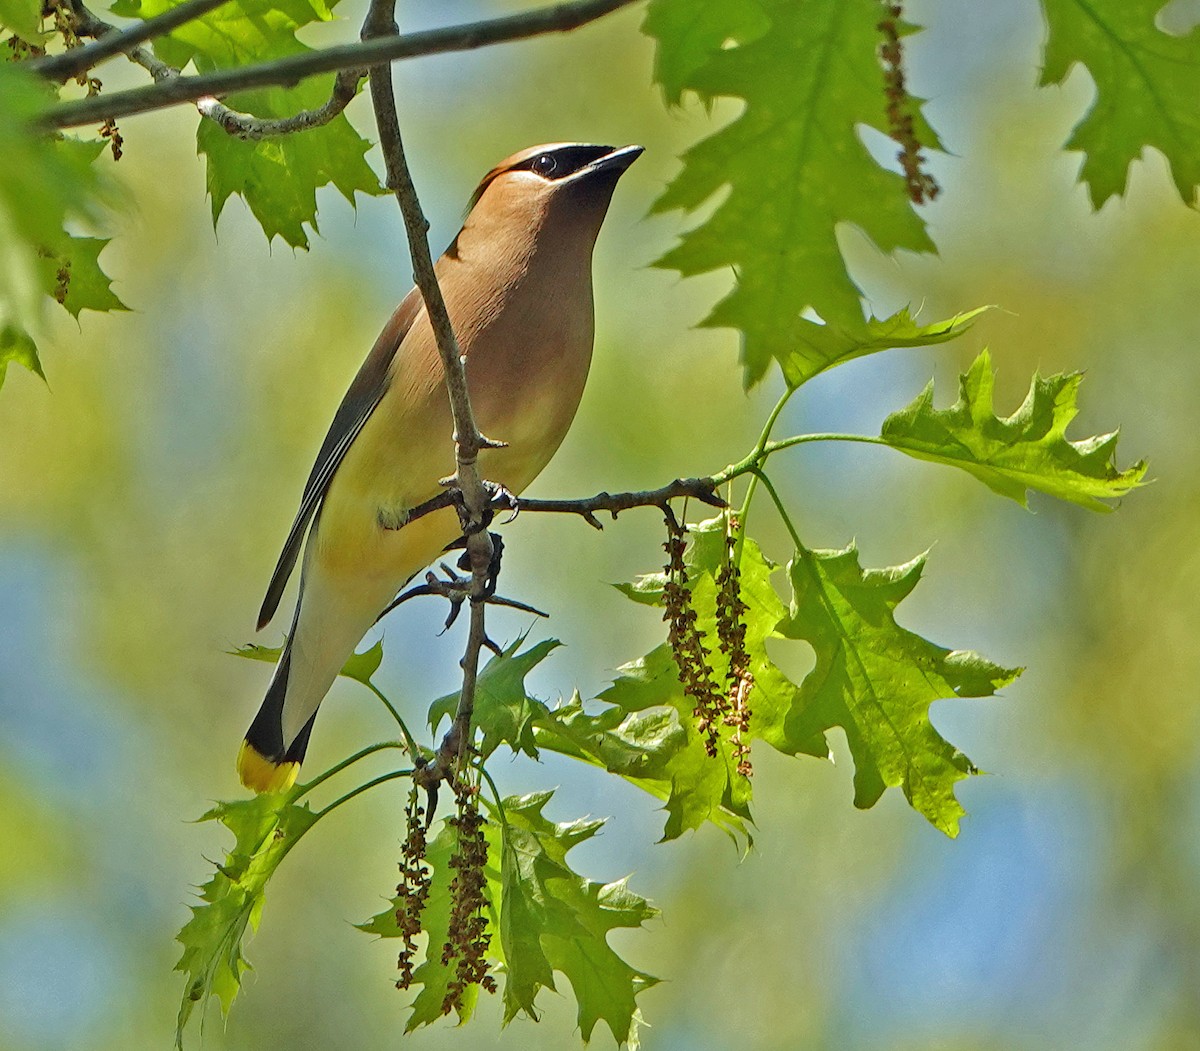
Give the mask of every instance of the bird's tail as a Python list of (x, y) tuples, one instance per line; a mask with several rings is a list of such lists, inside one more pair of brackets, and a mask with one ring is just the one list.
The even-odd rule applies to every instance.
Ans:
[(291, 641), (289, 637), (261, 706), (246, 734), (238, 754), (237, 765), (239, 777), (244, 786), (258, 793), (280, 792), (292, 788), (307, 748), (316, 712), (311, 716), (290, 746), (285, 747), (282, 719), (291, 663)]

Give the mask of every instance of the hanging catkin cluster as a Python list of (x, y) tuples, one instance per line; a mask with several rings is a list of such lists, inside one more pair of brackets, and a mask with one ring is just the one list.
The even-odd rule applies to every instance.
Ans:
[(448, 938), (441, 954), (444, 966), (457, 959), (455, 977), (450, 981), (442, 1006), (443, 1014), (463, 1008), (463, 992), (471, 985), (477, 984), (492, 994), (497, 990), (495, 980), (488, 972), (486, 954), (490, 941), (487, 929), (486, 865), (488, 850), (483, 828), (485, 820), (478, 811), (478, 788), (460, 779), (454, 785), (458, 809), (455, 817), (448, 819), (448, 823), (457, 830), (457, 848), (449, 863), (456, 873), (451, 882), (451, 911)]
[(697, 615), (692, 605), (692, 595), (684, 559), (687, 531), (668, 510), (665, 518), (668, 536), (664, 546), (668, 559), (664, 568), (666, 576), (663, 597), (665, 607), (664, 620), (668, 622), (668, 640), (685, 694), (694, 704), (693, 712), (699, 733), (704, 737), (706, 750), (709, 756), (716, 757), (724, 706), (724, 700), (714, 681), (700, 633), (696, 626)]
[(397, 888), (398, 903), (395, 917), (404, 945), (398, 957), (398, 968), (401, 973), (395, 985), (399, 989), (408, 989), (412, 983), (414, 957), (417, 949), (415, 938), (422, 931), (421, 917), (430, 891), (430, 870), (424, 861), (426, 853), (426, 829), (423, 810), (418, 801), (418, 788), (414, 785), (406, 808), (407, 832), (400, 863), (401, 880)]
[(725, 700), (723, 722), (732, 728), (733, 757), (739, 774), (749, 778), (752, 773), (749, 744), (747, 738), (751, 712), (748, 701), (754, 681), (745, 644), (746, 626), (743, 617), (748, 608), (741, 598), (740, 567), (735, 556), (737, 521), (731, 515), (727, 521), (724, 562), (716, 577), (718, 588), (716, 604), (717, 633), (721, 650), (729, 660), (726, 675), (727, 692)]
[(902, 14), (902, 4), (885, 0), (883, 5), (885, 14), (877, 26), (884, 39), (879, 51), (884, 67), (884, 81), (889, 133), (902, 147), (897, 157), (902, 167), (910, 199), (918, 205), (934, 200), (941, 190), (934, 177), (922, 168), (924, 161), (911, 112), (912, 101), (907, 91), (903, 62), (903, 53), (898, 24)]

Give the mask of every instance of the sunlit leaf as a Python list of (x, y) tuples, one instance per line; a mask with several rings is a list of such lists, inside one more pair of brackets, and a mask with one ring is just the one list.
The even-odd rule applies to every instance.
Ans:
[[(327, 124), (290, 134), (246, 141), (229, 134), (213, 121), (201, 120), (197, 135), (199, 149), (207, 158), (207, 182), (215, 224), (231, 194), (242, 195), (270, 241), (277, 235), (294, 248), (308, 246), (307, 226), (317, 230), (317, 189), (332, 184), (353, 205), (356, 191), (375, 195), (386, 192), (364, 158), (370, 145), (352, 127), (343, 113)], [(260, 62), (308, 51), (296, 38), (296, 31), (314, 22), (331, 20), (331, 5), (321, 0), (233, 0), (190, 22), (155, 43), (163, 60), (180, 67), (192, 61), (200, 72)], [(232, 108), (263, 118), (281, 118), (321, 106), (330, 98), (333, 74), (306, 79), (294, 88), (268, 88), (235, 94), (222, 100)], [(128, 17), (150, 18), (175, 5), (169, 0), (121, 0), (114, 10)]]
[(111, 290), (111, 281), (99, 266), (98, 256), (109, 243), (108, 239), (67, 235), (53, 255), (44, 255), (39, 259), (43, 291), (62, 305), (76, 319), (82, 310), (108, 311), (129, 309)]
[(200, 820), (218, 820), (233, 832), (237, 840), (200, 893), (202, 904), (191, 907), (192, 917), (176, 938), (185, 948), (175, 969), (186, 973), (187, 983), (177, 1019), (176, 1044), (182, 1049), (182, 1034), (193, 1009), (215, 994), (220, 1000), (223, 1013), (227, 1014), (240, 989), (243, 974), (249, 965), (242, 952), (242, 940), (248, 928), (257, 929), (265, 899), (266, 885), (286, 855), (318, 818), (307, 806), (294, 804), (306, 787), (298, 785), (283, 795), (266, 794), (234, 802), (219, 803)]
[(553, 794), (546, 792), (505, 799), (502, 831), (500, 935), (505, 962), (504, 1004), (506, 1022), (522, 1011), (536, 1017), (535, 999), (541, 988), (554, 989), (553, 972), (563, 973), (570, 983), (578, 1005), (577, 1020), (584, 1041), (590, 1038), (597, 1021), (605, 1021), (617, 1042), (637, 1049), (640, 1018), (635, 998), (659, 980), (628, 965), (607, 943), (607, 934), (614, 929), (638, 927), (659, 912), (629, 888), (625, 879), (602, 885), (576, 874), (565, 859), (570, 850), (596, 835), (604, 821), (580, 820), (567, 823), (552, 823), (541, 813)]
[(1064, 433), (1077, 413), (1076, 398), (1083, 374), (1035, 375), (1023, 404), (1009, 417), (996, 417), (993, 404), (994, 375), (989, 354), (985, 349), (960, 379), (960, 399), (946, 410), (934, 409), (932, 381), (911, 405), (885, 419), (881, 435), (888, 444), (912, 456), (959, 467), (980, 479), (996, 492), (1027, 506), (1026, 493), (1031, 489), (1096, 510), (1107, 511), (1113, 508), (1102, 501), (1119, 498), (1140, 484), (1148, 468), (1143, 460), (1120, 472), (1114, 463), (1118, 431), (1071, 442)]
[[(562, 824), (550, 821), (541, 813), (553, 795), (547, 792), (503, 799), (503, 812), (490, 804), (484, 830), (489, 852), (487, 875), (489, 962), (503, 968), (505, 1022), (522, 1013), (537, 1018), (536, 998), (543, 988), (555, 990), (554, 972), (567, 976), (578, 1004), (578, 1024), (586, 1041), (599, 1020), (605, 1022), (618, 1042), (637, 1048), (640, 1018), (635, 997), (658, 980), (628, 965), (607, 943), (608, 932), (621, 927), (636, 927), (659, 913), (643, 898), (631, 891), (624, 880), (601, 885), (575, 873), (565, 858), (570, 850), (595, 835), (605, 822), (584, 819)], [(450, 859), (456, 848), (456, 830), (444, 821), (429, 844), (425, 858), (432, 871), (429, 896), (420, 917), (427, 939), (421, 964), (413, 971), (413, 985), (420, 985), (406, 1028), (407, 1032), (443, 1017), (442, 1006), (456, 965), (441, 962), (451, 917)], [(396, 916), (400, 898), (359, 928), (386, 938), (400, 937)], [(464, 1022), (473, 1012), (478, 990), (472, 989), (458, 1018)]]
[(43, 5), (40, 0), (0, 0), (0, 27), (10, 30), (26, 41), (35, 40), (41, 36), (42, 14)]
[[(383, 655), (382, 638), (366, 650), (351, 655), (340, 670), (339, 675), (367, 684), (380, 665)], [(250, 643), (240, 646), (237, 650), (228, 651), (231, 655), (272, 664), (277, 664), (282, 653), (282, 647), (268, 647)]]
[(1042, 70), (1041, 84), (1062, 83), (1077, 63), (1085, 65), (1096, 85), (1096, 99), (1068, 139), (1067, 148), (1085, 152), (1080, 177), (1087, 185), (1094, 208), (1126, 190), (1129, 166), (1149, 145), (1161, 151), (1168, 161), (1175, 185), (1186, 204), (1197, 204), (1200, 187), (1200, 112), (1195, 101), (1200, 95), (1200, 29), (1194, 28), (1185, 36), (1173, 36), (1160, 30), (1155, 22), (1164, 0), (1043, 0), (1049, 31)]
[(834, 325), (812, 326), (805, 330), (808, 337), (782, 359), (781, 364), (788, 386), (797, 387), (814, 376), (840, 363), (890, 349), (909, 348), (939, 344), (956, 338), (966, 332), (980, 315), (990, 308), (980, 307), (953, 317), (926, 324), (918, 324), (906, 309), (884, 319), (869, 318), (864, 326), (854, 325), (847, 328)]
[(973, 652), (947, 650), (897, 625), (893, 615), (896, 606), (915, 588), (925, 563), (924, 555), (904, 565), (878, 570), (862, 570), (854, 545), (840, 551), (799, 550), (788, 569), (794, 593), (788, 617), (778, 626), (781, 634), (809, 642), (816, 654), (816, 666), (804, 679), (795, 704), (787, 714), (783, 729), (790, 740), (809, 740), (839, 725), (845, 732), (855, 766), (855, 806), (870, 808), (888, 787), (901, 787), (912, 806), (945, 834), (956, 835), (963, 810), (952, 790), (955, 783), (977, 771), (968, 758), (939, 734), (928, 718), (931, 704), (943, 698), (988, 696), (1015, 679), (1021, 670), (1003, 668)]
[[(410, 1032), (423, 1025), (428, 1025), (445, 1016), (442, 1007), (456, 969), (456, 961), (442, 962), (442, 949), (447, 942), (452, 906), (451, 882), (455, 873), (449, 862), (456, 849), (457, 835), (455, 828), (443, 820), (437, 833), (428, 842), (425, 860), (431, 871), (429, 894), (421, 914), (421, 924), (426, 936), (426, 946), (419, 965), (413, 971), (413, 985), (421, 987), (412, 1003), (405, 1031)], [(494, 819), (484, 824), (484, 834), (488, 841), (489, 862), (484, 871), (487, 877), (489, 964), (495, 967), (504, 961), (497, 933), (501, 895), (500, 868), (500, 830)], [(399, 897), (392, 899), (387, 909), (357, 927), (361, 930), (386, 938), (399, 938), (401, 933), (397, 923), (397, 910), (403, 905)], [(456, 1012), (460, 1022), (466, 1022), (473, 1014), (478, 995), (478, 987), (468, 986), (464, 991), (462, 1008)]]
[[(740, 562), (745, 644), (755, 682), (749, 696), (751, 736), (789, 755), (829, 756), (826, 732), (835, 725), (845, 728), (856, 765), (856, 805), (870, 807), (887, 786), (901, 786), (916, 809), (942, 830), (953, 834), (962, 811), (953, 795), (952, 784), (973, 769), (968, 760), (939, 736), (928, 721), (928, 708), (935, 699), (989, 694), (1018, 675), (973, 654), (946, 650), (896, 625), (890, 610), (916, 585), (924, 559), (893, 569), (863, 572), (853, 546), (842, 552), (800, 552), (788, 571), (794, 592), (790, 608), (785, 607), (771, 579), (777, 571), (749, 537), (742, 545)], [(630, 667), (603, 699), (649, 697), (653, 704), (672, 704), (689, 736), (688, 746), (669, 759), (673, 772), (666, 838), (716, 817), (716, 805), (748, 818), (749, 780), (736, 774), (736, 762), (724, 736), (716, 759), (706, 755), (668, 647), (663, 645)], [(729, 663), (716, 644), (715, 576), (724, 560), (725, 528), (722, 517), (691, 527), (692, 541), (685, 557), (697, 620), (718, 680)], [(768, 638), (804, 639), (816, 653), (816, 667), (797, 685), (774, 663), (766, 648)], [(634, 589), (639, 601), (648, 601), (666, 580), (660, 573), (641, 578)]]
[(118, 306), (95, 259), (102, 245), (93, 239), (71, 238), (63, 227), (68, 221), (95, 220), (103, 185), (92, 164), (105, 146), (100, 141), (84, 141), (68, 136), (56, 138), (35, 133), (28, 122), (54, 98), (48, 88), (11, 64), (0, 63), (0, 228), (0, 383), (8, 362), (16, 361), (41, 375), (35, 340), (41, 322), (44, 292), (54, 292), (58, 281), (47, 288), (44, 269), (51, 258), (79, 260), (80, 285), (73, 297), (68, 286), (62, 291), (69, 307), (108, 309)]
[[(478, 746), (483, 757), (489, 757), (501, 743), (537, 759), (538, 753), (533, 734), (534, 721), (544, 717), (547, 709), (544, 703), (527, 695), (524, 685), (524, 677), (560, 644), (556, 639), (544, 640), (520, 654), (516, 652), (523, 641), (523, 637), (516, 639), (500, 656), (492, 657), (478, 675), (475, 693), (473, 723), (481, 731), (482, 741)], [(429, 708), (429, 725), (435, 731), (442, 719), (452, 719), (460, 697), (457, 692), (435, 700)]]
[[(686, 275), (733, 269), (737, 287), (705, 318), (704, 325), (742, 330), (746, 384), (760, 380), (773, 359), (785, 363), (797, 355), (828, 361), (830, 336), (869, 340), (858, 289), (847, 272), (837, 243), (836, 226), (851, 223), (883, 251), (934, 249), (921, 220), (910, 205), (903, 179), (874, 162), (859, 137), (859, 124), (887, 130), (883, 73), (878, 59), (880, 4), (841, 0), (759, 0), (771, 27), (745, 42), (719, 48), (697, 69), (696, 39), (660, 35), (659, 70), (666, 70), (668, 97), (690, 88), (706, 99), (724, 97), (743, 100), (745, 109), (733, 122), (684, 153), (684, 168), (655, 204), (655, 211), (695, 209), (726, 188), (729, 192), (706, 222), (690, 231), (657, 263)], [(706, 28), (698, 39), (707, 50), (716, 39), (735, 41), (747, 31), (745, 0), (699, 0), (691, 6)], [(670, 29), (683, 13), (671, 7), (658, 9), (658, 18)], [(939, 145), (926, 125), (917, 120), (927, 148)], [(810, 307), (828, 328), (801, 316)]]

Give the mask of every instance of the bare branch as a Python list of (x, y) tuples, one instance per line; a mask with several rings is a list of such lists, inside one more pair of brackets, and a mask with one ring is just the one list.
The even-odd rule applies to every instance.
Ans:
[(320, 107), (301, 111), (291, 116), (280, 118), (260, 118), (234, 110), (211, 97), (200, 99), (196, 105), (201, 114), (217, 123), (230, 135), (243, 140), (254, 140), (306, 130), (326, 125), (343, 112), (356, 95), (359, 83), (365, 74), (364, 70), (343, 70), (337, 74), (330, 99)]
[(218, 97), (237, 91), (268, 86), (292, 87), (306, 78), (322, 73), (356, 69), (426, 55), (468, 50), (554, 32), (568, 32), (639, 0), (569, 0), (551, 7), (490, 20), (401, 35), (392, 35), (290, 56), (265, 63), (193, 76), (177, 76), (146, 87), (57, 104), (45, 112), (38, 123), (48, 128), (74, 127), (161, 109), (177, 103), (193, 102), (206, 97)]
[[(235, 110), (211, 97), (197, 99), (196, 106), (201, 115), (215, 122), (231, 135), (244, 140), (253, 140), (310, 129), (327, 124), (342, 112), (355, 96), (360, 81), (365, 75), (365, 70), (342, 70), (336, 77), (330, 100), (317, 109), (305, 110), (286, 118), (261, 118)], [(116, 31), (111, 25), (98, 18), (79, 0), (60, 0), (75, 22), (78, 35), (103, 39)], [(126, 50), (126, 57), (146, 69), (157, 82), (179, 78), (181, 71), (162, 62), (147, 47), (135, 46)]]
[[(664, 511), (671, 500), (690, 497), (715, 508), (724, 508), (727, 503), (717, 494), (718, 482), (714, 477), (678, 478), (659, 489), (614, 493), (603, 492), (588, 498), (569, 500), (545, 500), (516, 497), (495, 483), (484, 481), (483, 485), (490, 492), (489, 511), (538, 512), (578, 514), (597, 529), (604, 528), (595, 512), (608, 512), (615, 521), (620, 512), (641, 507), (654, 507)], [(456, 488), (450, 488), (410, 510), (402, 522), (385, 528), (403, 528), (413, 521), (444, 508), (462, 505), (462, 496)]]
[[(500, 445), (483, 437), (476, 424), (469, 399), (464, 363), (437, 280), (427, 238), (429, 225), (421, 209), (405, 156), (396, 112), (390, 64), (376, 64), (369, 68), (370, 89), (387, 175), (387, 185), (394, 191), (403, 215), (414, 272), (437, 343), (453, 418), (456, 472), (450, 483), (461, 495), (459, 518), (466, 539), (465, 566), (471, 573), (469, 582), (470, 618), (467, 646), (462, 660), (463, 680), (454, 720), (433, 761), (419, 772), (426, 788), (460, 768), (471, 747), (471, 727), (480, 653), (488, 641), (485, 625), (486, 599), (494, 593), (500, 553), (487, 530), (491, 490), (485, 486), (476, 468), (480, 450)], [(367, 44), (398, 40), (393, 0), (373, 0), (361, 33)]]
[(109, 26), (91, 44), (56, 55), (41, 58), (28, 63), (31, 71), (51, 80), (62, 82), (91, 68), (106, 59), (120, 53), (128, 54), (145, 41), (164, 35), (183, 24), (200, 17), (229, 1), (227, 0), (185, 0), (180, 4), (157, 16), (120, 30)]
[[(79, 36), (99, 39), (117, 31), (112, 25), (98, 18), (83, 4), (82, 0), (59, 0), (61, 7), (69, 12), (75, 25), (76, 32)], [(149, 48), (141, 46), (133, 46), (126, 51), (127, 58), (146, 69), (158, 84), (179, 76), (179, 71), (158, 59)]]

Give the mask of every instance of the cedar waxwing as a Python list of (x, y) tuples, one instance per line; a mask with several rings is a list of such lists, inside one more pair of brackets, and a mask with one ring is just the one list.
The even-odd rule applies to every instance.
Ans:
[[(347, 658), (398, 591), (460, 535), (456, 510), (445, 508), (399, 528), (409, 510), (439, 493), (439, 480), (453, 473), (452, 421), (440, 358), (420, 293), (414, 287), (392, 315), (345, 395), (316, 458), (260, 612), (259, 630), (271, 620), (304, 543), (298, 599), (289, 635), (263, 702), (241, 746), (237, 767), (243, 784), (259, 792), (285, 790), (295, 781), (319, 706)], [(541, 472), (563, 440), (581, 399), (593, 346), (592, 250), (618, 179), (643, 151), (640, 147), (553, 143), (520, 151), (490, 171), (475, 190), (463, 227), (434, 267), (466, 366), (472, 406), (481, 432), (508, 444), (480, 454), (480, 474), (518, 494)]]

